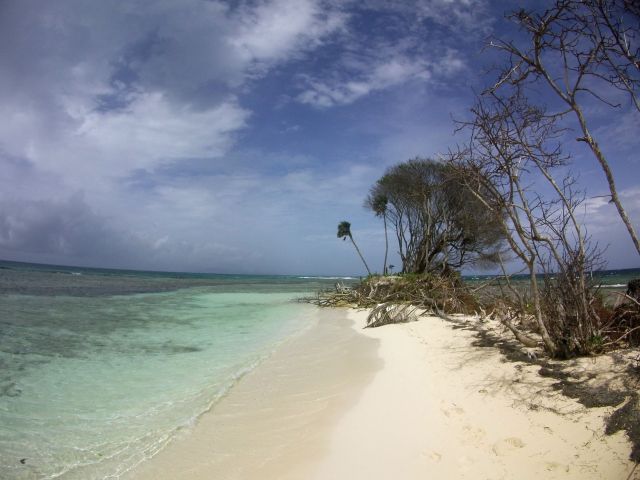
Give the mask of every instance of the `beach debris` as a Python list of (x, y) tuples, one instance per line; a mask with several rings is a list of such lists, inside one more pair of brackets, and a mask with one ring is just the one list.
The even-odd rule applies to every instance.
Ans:
[(418, 308), (409, 304), (402, 304), (382, 303), (372, 309), (368, 317), (364, 328), (373, 328), (388, 324), (400, 323), (404, 323), (416, 320), (415, 310)]

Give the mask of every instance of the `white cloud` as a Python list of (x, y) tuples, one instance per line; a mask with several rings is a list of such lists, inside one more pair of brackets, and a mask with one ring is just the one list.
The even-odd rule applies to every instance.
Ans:
[[(610, 226), (621, 222), (615, 206), (610, 200), (610, 195), (604, 194), (597, 196), (591, 197), (586, 200), (583, 205), (585, 219), (593, 230), (606, 231)], [(635, 187), (633, 188), (625, 189), (619, 192), (620, 199), (629, 216), (632, 223), (636, 223), (640, 222), (640, 188)]]
[(153, 169), (185, 158), (196, 157), (217, 158), (224, 154), (232, 144), (235, 132), (244, 127), (250, 113), (239, 106), (233, 96), (206, 110), (195, 110), (187, 105), (170, 103), (161, 92), (138, 94), (125, 110), (102, 112), (81, 107), (67, 112), (68, 122), (67, 128), (56, 130), (55, 135), (39, 134), (41, 118), (36, 111), (12, 111), (6, 116), (15, 120), (0, 128), (0, 136), (9, 140), (2, 143), (11, 154), (28, 159), (38, 169), (64, 177), (68, 186), (75, 188), (97, 188), (140, 169)]
[(465, 33), (472, 31), (485, 31), (489, 28), (491, 21), (487, 14), (487, 2), (484, 0), (419, 0), (416, 5), (416, 16), (424, 18), (428, 18), (445, 25), (456, 25), (458, 29), (464, 29)]
[[(420, 0), (414, 1), (366, 0), (358, 3), (361, 12), (384, 12), (387, 18), (383, 22), (371, 26), (373, 31), (362, 39), (355, 34), (357, 17), (351, 19), (351, 34), (343, 45), (343, 50), (337, 53), (330, 67), (314, 75), (301, 75), (301, 91), (296, 98), (298, 102), (321, 108), (350, 104), (370, 94), (417, 81), (429, 84), (445, 84), (451, 79), (457, 79), (467, 68), (466, 60), (459, 50), (462, 44), (476, 42), (487, 32), (491, 24), (486, 0)], [(393, 32), (386, 38), (385, 33)], [(405, 35), (397, 35), (403, 30)], [(432, 25), (437, 24), (438, 30)]]
[(56, 177), (57, 198), (81, 189), (87, 192), (87, 201), (107, 208), (108, 198), (119, 195), (121, 179), (142, 169), (149, 171), (193, 157), (219, 159), (233, 146), (237, 133), (246, 128), (251, 112), (241, 105), (234, 92), (240, 92), (246, 79), (318, 46), (329, 36), (343, 27), (345, 17), (340, 11), (311, 0), (292, 3), (280, 0), (262, 1), (233, 9), (223, 2), (191, 0), (184, 2), (152, 2), (145, 0), (89, 6), (83, 2), (70, 1), (43, 5), (24, 2), (22, 8), (7, 9), (0, 23), (0, 108), (0, 153), (27, 160), (40, 177)]
[(239, 17), (239, 28), (229, 40), (230, 44), (243, 53), (243, 57), (250, 61), (267, 61), (280, 60), (286, 57), (296, 50), (303, 50), (317, 46), (329, 35), (343, 29), (346, 15), (337, 10), (328, 10), (327, 6), (317, 1), (309, 0), (299, 0), (292, 2), (285, 0), (275, 0), (268, 2), (261, 2), (255, 7), (241, 9)]
[(134, 100), (125, 111), (118, 111), (103, 113), (92, 112), (85, 116), (79, 129), (72, 134), (86, 145), (88, 149), (96, 149), (110, 168), (114, 168), (114, 160), (123, 158), (122, 173), (139, 168), (152, 168), (158, 164), (165, 163), (187, 157), (218, 157), (226, 151), (231, 141), (231, 133), (245, 126), (249, 112), (239, 107), (235, 99), (231, 98), (210, 109), (198, 111), (184, 105), (171, 105), (162, 93), (156, 92), (142, 94)]
[[(623, 223), (614, 204), (610, 202), (608, 194), (589, 198), (584, 203), (582, 220), (586, 227), (586, 231), (599, 246), (606, 249), (606, 256), (609, 261), (608, 268), (632, 268), (638, 266), (638, 256), (632, 243), (630, 236)], [(635, 228), (637, 234), (640, 223), (640, 188), (635, 187), (619, 191), (619, 196), (632, 224)]]
[[(262, 70), (321, 43), (326, 36), (341, 28), (343, 16), (339, 12), (325, 11), (319, 3), (307, 0), (292, 4), (281, 0), (265, 1), (233, 10), (222, 2), (190, 0), (178, 3), (139, 0), (95, 7), (72, 1), (43, 5), (24, 4), (22, 9), (8, 10), (0, 32), (0, 51), (4, 73), (0, 81), (0, 114), (6, 121), (0, 127), (0, 147), (8, 154), (27, 158), (36, 165), (51, 171), (66, 172), (72, 178), (75, 173), (120, 176), (140, 168), (152, 168), (183, 157), (202, 156), (217, 157), (232, 145), (233, 133), (244, 128), (251, 112), (241, 107), (230, 89), (255, 74), (256, 64)], [(30, 52), (34, 59), (27, 63), (23, 57)]]
[(403, 56), (379, 60), (377, 64), (367, 67), (366, 71), (358, 72), (358, 80), (324, 81), (308, 77), (301, 77), (307, 88), (297, 96), (297, 101), (319, 107), (328, 107), (349, 104), (372, 92), (379, 91), (415, 80), (428, 81), (431, 76), (429, 65), (424, 61)]

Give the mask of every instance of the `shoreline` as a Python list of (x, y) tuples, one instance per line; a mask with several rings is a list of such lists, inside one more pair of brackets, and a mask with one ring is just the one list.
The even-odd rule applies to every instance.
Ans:
[[(500, 349), (478, 337), (479, 332), (426, 315), (417, 321), (362, 330), (368, 311), (349, 309), (320, 309), (318, 323), (298, 338), (292, 339), (245, 377), (199, 423), (125, 478), (139, 479), (221, 478), (238, 479), (335, 479), (512, 478), (640, 479), (640, 468), (629, 459), (631, 444), (623, 431), (605, 436), (605, 420), (615, 411), (613, 407), (588, 408), (558, 390), (555, 378), (540, 375), (538, 364), (503, 356)], [(585, 359), (573, 366), (584, 371), (612, 368), (609, 364)]]
[(382, 366), (377, 354), (378, 342), (360, 335), (345, 311), (317, 309), (317, 317), (312, 325), (285, 341), (268, 357), (239, 381), (210, 411), (203, 414), (192, 428), (186, 429), (153, 457), (139, 465), (121, 478), (138, 480), (209, 479), (300, 479), (309, 466), (321, 458), (331, 431), (341, 414), (354, 404), (366, 385)]

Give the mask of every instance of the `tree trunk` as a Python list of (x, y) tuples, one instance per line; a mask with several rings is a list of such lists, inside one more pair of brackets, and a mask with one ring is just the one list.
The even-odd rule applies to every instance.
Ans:
[(530, 348), (534, 348), (538, 346), (539, 342), (535, 339), (525, 334), (518, 329), (512, 324), (510, 320), (505, 317), (500, 320), (514, 335), (518, 341), (526, 347)]
[(369, 275), (371, 275), (371, 272), (366, 262), (359, 249), (352, 236), (350, 234), (349, 236), (353, 244), (365, 267)]
[(383, 215), (384, 228), (385, 236), (385, 252), (383, 270), (383, 275), (387, 275), (387, 267), (388, 247), (388, 239), (387, 228), (386, 215), (387, 214)]
[(537, 325), (547, 352), (552, 356), (556, 356), (557, 352), (557, 347), (555, 343), (552, 339), (544, 323), (543, 318), (539, 292), (535, 268), (531, 265), (529, 265), (531, 293), (535, 311), (535, 317)]
[(616, 187), (613, 175), (609, 165), (597, 142), (592, 137), (587, 127), (586, 121), (579, 106), (572, 102), (571, 106), (577, 117), (584, 137), (579, 140), (585, 141), (596, 158), (604, 173), (608, 184), (611, 196), (611, 201), (615, 206), (631, 238), (637, 252), (640, 254), (640, 242), (633, 226), (619, 198)]

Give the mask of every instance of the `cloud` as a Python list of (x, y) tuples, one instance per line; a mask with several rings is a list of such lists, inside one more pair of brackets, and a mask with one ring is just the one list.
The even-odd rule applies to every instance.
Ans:
[(455, 36), (457, 40), (468, 41), (473, 41), (472, 37), (484, 34), (490, 29), (494, 20), (490, 11), (490, 3), (485, 0), (360, 0), (359, 4), (362, 8), (382, 11), (386, 13), (400, 14), (410, 17), (413, 21), (430, 23), (446, 29), (450, 35)]
[(426, 62), (412, 61), (406, 57), (384, 59), (360, 73), (359, 78), (339, 80), (331, 83), (307, 77), (301, 79), (308, 87), (297, 98), (299, 102), (319, 107), (328, 107), (349, 104), (373, 92), (400, 85), (411, 80), (418, 80), (427, 81), (431, 75)]
[[(604, 195), (595, 196), (588, 198), (583, 204), (585, 218), (592, 226), (592, 228), (600, 229), (604, 231), (610, 226), (620, 222), (615, 205), (611, 203), (609, 194), (602, 194)], [(619, 197), (624, 207), (628, 212), (629, 216), (633, 223), (637, 222), (640, 218), (640, 188), (634, 187), (619, 191)]]
[(470, 32), (487, 33), (492, 21), (489, 15), (487, 2), (483, 0), (423, 0), (416, 3), (416, 14), (418, 17), (430, 19), (440, 24), (455, 25), (458, 30), (463, 30), (465, 35)]
[(315, 1), (296, 2), (294, 9), (281, 1), (261, 2), (233, 9), (221, 2), (190, 0), (178, 3), (138, 1), (118, 3), (97, 7), (70, 0), (43, 5), (26, 2), (19, 8), (5, 9), (0, 36), (3, 78), (0, 82), (0, 113), (7, 121), (0, 128), (0, 144), (7, 154), (27, 157), (32, 162), (53, 171), (84, 172), (94, 167), (99, 175), (109, 172), (115, 176), (140, 168), (150, 168), (182, 157), (201, 156), (216, 157), (227, 151), (233, 140), (232, 133), (245, 128), (250, 112), (241, 106), (232, 91), (255, 74), (318, 45), (341, 25), (341, 14), (324, 11)]
[(299, 0), (293, 3), (286, 0), (277, 0), (269, 2), (259, 2), (257, 6), (241, 8), (236, 14), (239, 19), (239, 27), (228, 42), (242, 53), (242, 57), (249, 62), (272, 61), (279, 61), (287, 58), (295, 51), (304, 51), (318, 46), (329, 36), (343, 29), (347, 15), (339, 10), (330, 8), (329, 4), (308, 0)]
[[(111, 218), (98, 214), (86, 202), (81, 192), (62, 200), (5, 202), (0, 203), (0, 258), (49, 263), (59, 263), (62, 258), (68, 264), (87, 266), (100, 266), (118, 268), (129, 268), (200, 271), (208, 268), (217, 271), (236, 271), (241, 268), (248, 273), (251, 269), (250, 261), (256, 258), (255, 254), (239, 246), (213, 240), (205, 235), (211, 229), (202, 227), (193, 235), (193, 223), (187, 224), (188, 232), (180, 231), (180, 225), (175, 223), (166, 229), (153, 228), (149, 229), (143, 220), (146, 212), (138, 210), (134, 215)], [(171, 222), (170, 211), (163, 215), (155, 215), (153, 220)], [(133, 229), (124, 219), (139, 221), (139, 228)], [(158, 231), (166, 232), (163, 236), (158, 236)]]
[(279, 0), (236, 3), (192, 0), (177, 3), (141, 0), (91, 5), (75, 0), (43, 4), (27, 1), (5, 6), (0, 21), (0, 116), (0, 168), (4, 174), (0, 198), (0, 257), (114, 266), (129, 263), (141, 267), (202, 270), (205, 258), (209, 269), (258, 269), (255, 262), (264, 256), (268, 240), (242, 236), (247, 221), (273, 238), (277, 237), (268, 220), (259, 213), (277, 215), (276, 225), (286, 223), (285, 212), (297, 203), (290, 192), (263, 191), (267, 179), (287, 189), (281, 178), (242, 170), (224, 174), (208, 167), (204, 173), (195, 169), (192, 177), (179, 165), (198, 159), (210, 165), (220, 164), (218, 171), (233, 170), (227, 159), (239, 135), (249, 127), (253, 112), (241, 100), (274, 67), (301, 59), (342, 32), (347, 17), (338, 5), (309, 0), (292, 3)]
[[(420, 85), (439, 85), (461, 76), (468, 67), (468, 61), (458, 48), (477, 35), (464, 25), (458, 25), (456, 18), (467, 18), (462, 12), (478, 15), (476, 19), (485, 14), (483, 9), (473, 10), (484, 2), (477, 1), (445, 2), (362, 2), (349, 18), (348, 33), (343, 35), (343, 41), (332, 52), (331, 58), (319, 63), (318, 67), (313, 74), (302, 74), (298, 76), (299, 93), (294, 97), (298, 102), (320, 108), (349, 105), (366, 96), (395, 88)], [(450, 12), (459, 12), (452, 16)]]
[(607, 114), (607, 112), (598, 112), (597, 119), (609, 119), (603, 124), (595, 129), (594, 135), (597, 139), (606, 153), (611, 152), (622, 156), (622, 158), (632, 164), (636, 164), (635, 169), (639, 161), (636, 153), (640, 145), (640, 139), (637, 134), (640, 130), (640, 116), (637, 111), (632, 108), (615, 112), (613, 116)]
[[(358, 272), (360, 267), (351, 257), (351, 252), (333, 241), (335, 226), (345, 215), (364, 236), (367, 214), (362, 207), (363, 193), (379, 172), (375, 165), (347, 165), (329, 170), (305, 166), (280, 172), (243, 167), (230, 169), (227, 173), (199, 173), (195, 176), (176, 175), (174, 171), (142, 172), (135, 188), (125, 185), (118, 191), (108, 190), (104, 196), (98, 194), (86, 195), (79, 190), (72, 194), (46, 192), (41, 199), (26, 199), (17, 190), (39, 185), (41, 178), (19, 180), (31, 167), (16, 160), (15, 175), (18, 187), (14, 192), (0, 191), (0, 258), (60, 263), (87, 265), (150, 269), (257, 273), (335, 273), (335, 262), (343, 256), (344, 273)], [(372, 237), (362, 238), (362, 249), (371, 249)], [(309, 250), (314, 250), (313, 261), (318, 265), (310, 266)]]
[[(371, 264), (384, 251), (381, 224), (361, 207), (367, 190), (389, 164), (417, 155), (434, 155), (451, 143), (449, 115), (466, 107), (469, 84), (475, 81), (477, 43), (492, 21), (487, 2), (480, 0), (299, 0), (254, 0), (231, 2), (213, 0), (88, 2), (77, 0), (47, 2), (25, 0), (3, 4), (0, 19), (0, 227), (0, 258), (141, 268), (256, 273), (355, 273), (363, 268), (349, 247), (335, 238), (336, 222), (349, 219)], [(591, 204), (595, 225), (605, 226), (611, 216), (606, 205)], [(634, 123), (618, 133), (628, 139)]]
[(72, 140), (83, 150), (106, 166), (108, 171), (113, 174), (124, 174), (134, 169), (145, 168), (151, 169), (157, 165), (190, 157), (218, 157), (227, 151), (232, 141), (231, 134), (244, 127), (249, 116), (249, 112), (239, 106), (234, 98), (230, 98), (207, 110), (195, 110), (185, 105), (172, 105), (161, 92), (140, 94), (129, 106), (126, 110), (102, 113), (92, 112), (82, 117), (82, 122), (77, 130), (72, 133)]
[[(609, 261), (608, 268), (631, 268), (637, 266), (637, 253), (629, 235), (614, 205), (609, 200), (607, 195), (588, 198), (584, 204), (583, 222), (586, 226), (586, 231), (599, 246), (606, 249), (606, 255)], [(632, 224), (636, 229), (640, 223), (640, 188), (635, 187), (619, 191), (619, 196)]]
[[(272, 172), (238, 168), (226, 173), (200, 174), (196, 177), (151, 174), (145, 183), (152, 186), (145, 193), (138, 189), (120, 194), (116, 203), (110, 206), (120, 214), (108, 220), (115, 230), (126, 231), (126, 226), (135, 225), (136, 236), (146, 250), (140, 250), (140, 260), (154, 260), (154, 268), (175, 268), (172, 261), (194, 270), (208, 269), (230, 272), (280, 272), (293, 273), (303, 271), (310, 272), (309, 261), (318, 262), (317, 269), (324, 263), (325, 273), (330, 273), (335, 261), (332, 257), (340, 246), (332, 241), (323, 246), (319, 239), (310, 244), (305, 238), (333, 238), (335, 227), (343, 214), (354, 220), (360, 231), (368, 214), (362, 207), (363, 193), (380, 172), (374, 165), (345, 165), (330, 171), (302, 167), (282, 172)], [(367, 248), (367, 239), (363, 239), (363, 248)], [(309, 258), (310, 248), (314, 251), (313, 258)], [(348, 272), (359, 271), (356, 263), (353, 269)], [(346, 265), (352, 260), (349, 256)]]
[(132, 260), (131, 253), (131, 242), (125, 242), (121, 235), (113, 231), (107, 226), (105, 219), (96, 214), (86, 203), (80, 193), (61, 201), (44, 201), (40, 200), (13, 202), (4, 201), (0, 205), (0, 255), (6, 258), (12, 256), (17, 252), (41, 259), (64, 257), (81, 261), (94, 258), (99, 254), (100, 258), (110, 259), (113, 265), (123, 265)]

